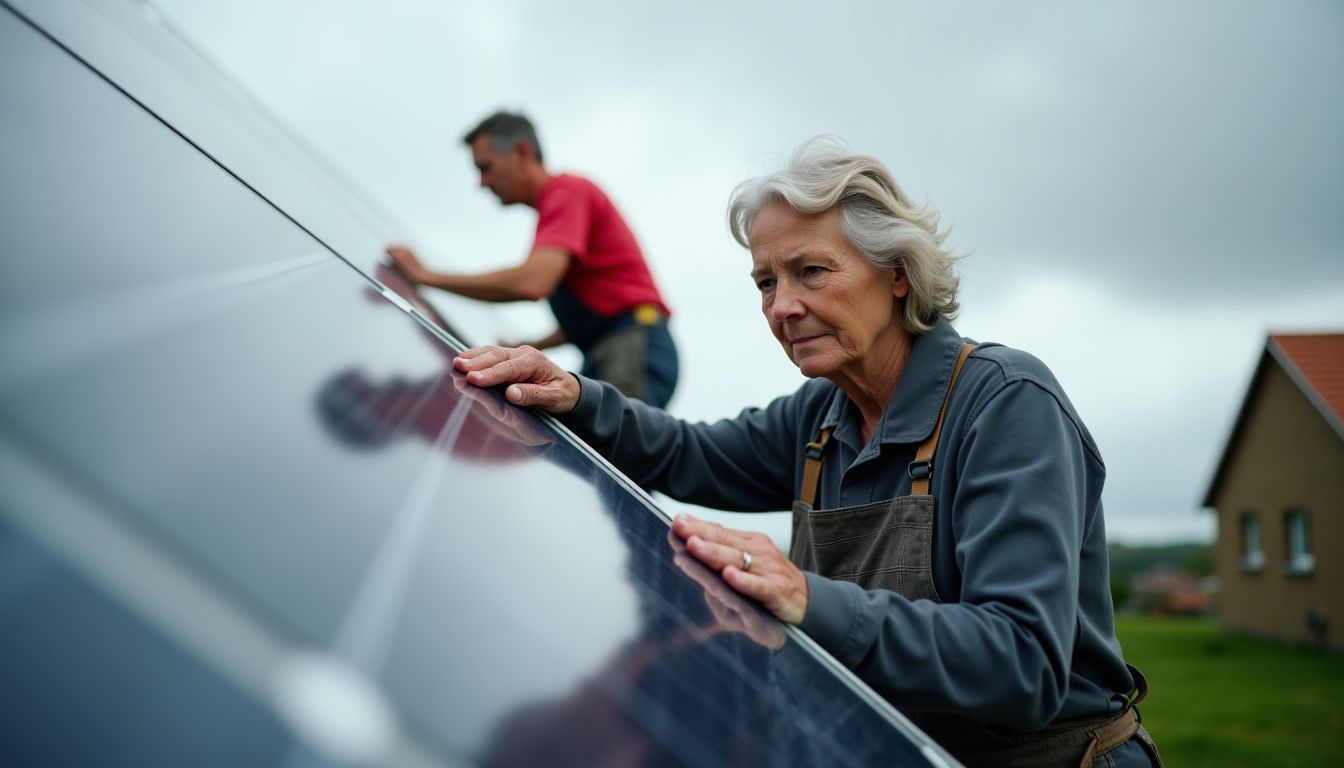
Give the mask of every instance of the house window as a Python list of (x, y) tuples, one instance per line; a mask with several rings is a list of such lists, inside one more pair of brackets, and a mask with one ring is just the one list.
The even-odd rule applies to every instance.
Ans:
[(1245, 512), (1241, 518), (1242, 546), (1241, 571), (1257, 573), (1263, 570), (1264, 564), (1264, 554), (1262, 549), (1260, 523), (1257, 515), (1253, 512)]
[(1314, 570), (1314, 556), (1312, 551), (1310, 521), (1306, 509), (1294, 508), (1285, 512), (1285, 538), (1287, 549), (1284, 569), (1285, 573), (1300, 575), (1311, 574)]

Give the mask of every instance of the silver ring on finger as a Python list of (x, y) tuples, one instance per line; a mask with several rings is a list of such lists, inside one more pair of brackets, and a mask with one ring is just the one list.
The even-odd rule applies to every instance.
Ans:
[(741, 569), (745, 572), (749, 572), (751, 568), (753, 559), (751, 554), (744, 549), (742, 552), (742, 564)]

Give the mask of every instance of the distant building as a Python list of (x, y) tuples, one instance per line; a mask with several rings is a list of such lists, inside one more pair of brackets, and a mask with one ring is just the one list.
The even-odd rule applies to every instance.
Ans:
[(1212, 611), (1214, 603), (1209, 585), (1195, 575), (1169, 567), (1159, 567), (1132, 577), (1130, 589), (1130, 602), (1134, 610), (1143, 613), (1155, 613), (1193, 615), (1206, 614)]
[(1218, 526), (1214, 560), (1221, 585), (1217, 613), (1223, 629), (1344, 649), (1344, 334), (1270, 334), (1203, 504), (1216, 510)]

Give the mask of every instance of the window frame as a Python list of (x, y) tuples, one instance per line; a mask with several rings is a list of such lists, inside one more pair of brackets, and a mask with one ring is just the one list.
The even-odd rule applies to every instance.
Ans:
[(1284, 537), (1284, 556), (1283, 573), (1293, 576), (1308, 576), (1314, 574), (1315, 563), (1311, 540), (1311, 524), (1309, 512), (1303, 507), (1295, 506), (1285, 509), (1283, 515)]
[(1265, 565), (1265, 561), (1263, 541), (1263, 529), (1260, 523), (1259, 515), (1254, 510), (1246, 510), (1239, 515), (1240, 547), (1240, 555), (1239, 566), (1241, 572), (1253, 574), (1263, 572)]

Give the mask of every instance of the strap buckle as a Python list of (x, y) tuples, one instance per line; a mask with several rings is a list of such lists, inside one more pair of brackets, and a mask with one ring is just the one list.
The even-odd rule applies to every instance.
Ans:
[(805, 457), (812, 459), (821, 459), (823, 452), (824, 444), (820, 442), (809, 442), (806, 446), (804, 452)]
[(632, 313), (634, 319), (637, 324), (643, 326), (652, 326), (657, 324), (662, 317), (662, 313), (657, 305), (653, 303), (643, 303), (633, 308)]
[(933, 463), (932, 459), (923, 459), (912, 461), (907, 468), (907, 474), (913, 480), (917, 480), (931, 477)]

